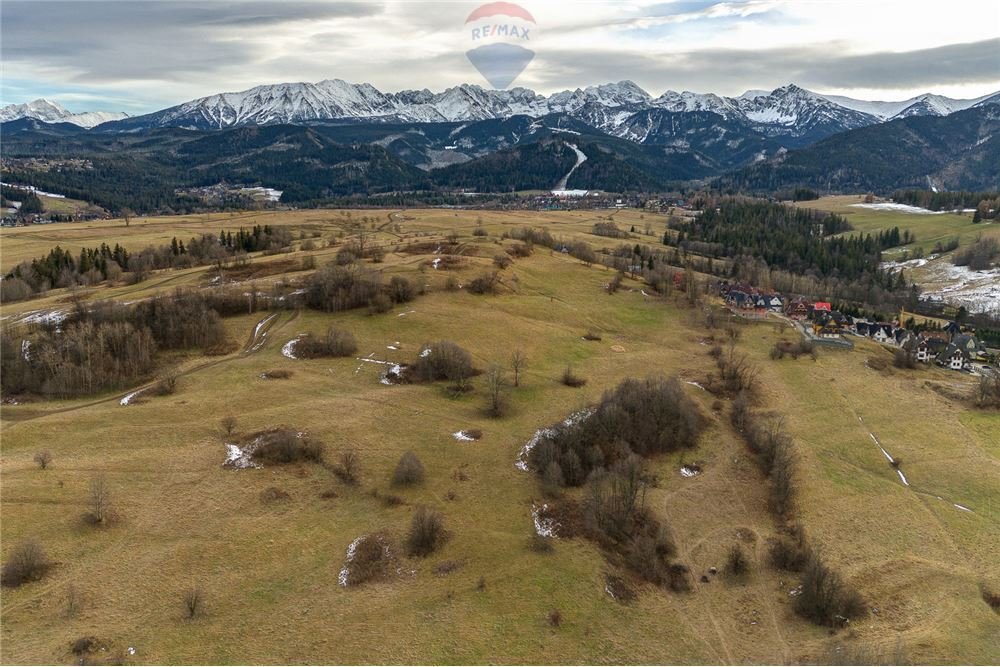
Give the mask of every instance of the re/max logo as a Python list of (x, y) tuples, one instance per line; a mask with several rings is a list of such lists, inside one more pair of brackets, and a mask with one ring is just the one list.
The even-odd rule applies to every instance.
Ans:
[(529, 40), (529, 28), (521, 28), (515, 25), (501, 24), (485, 25), (480, 28), (473, 28), (471, 32), (473, 41), (483, 38), (503, 36), (508, 36), (521, 39), (527, 41)]

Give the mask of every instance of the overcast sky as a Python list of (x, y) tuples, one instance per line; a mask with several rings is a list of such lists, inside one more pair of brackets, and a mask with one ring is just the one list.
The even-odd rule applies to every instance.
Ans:
[[(135, 115), (217, 92), (242, 90), (260, 84), (335, 78), (372, 84), (384, 92), (418, 87), (436, 91), (465, 82), (488, 85), (464, 56), (470, 45), (465, 19), (481, 2), (368, 2), (201, 0), (196, 2), (165, 0), (1, 0), (0, 5), (2, 64), (1, 103), (25, 102), (40, 97), (57, 100), (72, 110), (123, 110)], [(630, 78), (655, 96), (668, 89), (736, 95), (748, 89), (769, 89), (792, 82), (814, 91), (893, 101), (929, 91), (955, 97), (977, 97), (1000, 89), (1000, 0), (895, 1), (785, 0), (634, 2), (525, 2), (518, 3), (535, 17), (530, 44), (537, 55), (515, 83), (544, 93)]]

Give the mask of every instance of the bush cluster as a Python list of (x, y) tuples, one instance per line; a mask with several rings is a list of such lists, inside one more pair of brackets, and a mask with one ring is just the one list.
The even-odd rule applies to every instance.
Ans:
[(553, 462), (558, 466), (565, 486), (580, 486), (595, 469), (608, 467), (633, 453), (645, 457), (693, 447), (704, 427), (704, 420), (697, 406), (685, 393), (675, 378), (652, 377), (644, 380), (626, 379), (613, 390), (606, 392), (590, 416), (569, 425), (558, 424), (550, 428), (531, 451), (530, 462), (538, 474), (544, 475)]
[(305, 336), (299, 339), (294, 346), (294, 353), (296, 357), (303, 358), (337, 357), (345, 357), (354, 355), (358, 348), (355, 338), (350, 332), (334, 327), (330, 327), (325, 337)]
[(324, 447), (322, 443), (315, 440), (304, 434), (300, 434), (293, 429), (285, 427), (275, 429), (261, 433), (256, 436), (258, 444), (251, 455), (254, 459), (264, 464), (285, 464), (299, 462), (308, 462), (323, 463)]

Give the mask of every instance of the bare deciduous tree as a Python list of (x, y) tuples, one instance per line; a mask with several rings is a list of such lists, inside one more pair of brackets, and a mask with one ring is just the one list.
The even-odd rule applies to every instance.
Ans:
[(515, 387), (519, 387), (519, 380), (521, 372), (525, 370), (527, 366), (527, 358), (523, 351), (519, 349), (517, 349), (512, 352), (510, 359), (510, 364), (513, 375), (513, 383)]
[(105, 524), (110, 517), (111, 509), (111, 496), (109, 487), (105, 476), (102, 474), (95, 477), (90, 481), (89, 490), (89, 500), (90, 512), (88, 517), (92, 523), (99, 524)]
[(42, 450), (34, 455), (33, 459), (36, 464), (44, 471), (52, 461), (52, 457), (51, 453), (47, 450)]
[(508, 391), (509, 383), (502, 369), (496, 365), (492, 365), (486, 374), (487, 406), (487, 413), (491, 416), (497, 418), (504, 416), (507, 410), (508, 404)]

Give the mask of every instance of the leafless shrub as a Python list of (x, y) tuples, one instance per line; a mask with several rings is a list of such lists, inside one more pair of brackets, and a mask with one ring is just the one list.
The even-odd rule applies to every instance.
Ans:
[(48, 450), (43, 450), (36, 453), (33, 458), (34, 462), (38, 465), (40, 469), (45, 470), (50, 464), (52, 460), (52, 453)]
[(176, 374), (172, 374), (163, 378), (157, 382), (145, 393), (156, 396), (162, 396), (171, 395), (175, 393), (177, 389), (178, 377)]
[(673, 563), (669, 569), (669, 578), (668, 585), (671, 590), (678, 593), (690, 591), (691, 587), (690, 575), (688, 567), (679, 563)]
[(1000, 408), (1000, 372), (996, 372), (992, 374), (985, 374), (981, 375), (975, 390), (975, 404), (981, 408)]
[(775, 343), (770, 352), (770, 358), (774, 360), (779, 360), (789, 356), (796, 360), (803, 355), (810, 355), (814, 360), (817, 355), (815, 343), (811, 341), (807, 340), (792, 342), (785, 340), (780, 340)]
[(332, 468), (335, 475), (344, 483), (350, 486), (357, 486), (360, 482), (360, 461), (358, 456), (353, 449), (348, 449), (341, 452), (338, 456), (337, 462)]
[(471, 293), (483, 295), (492, 295), (496, 294), (497, 289), (499, 282), (499, 274), (496, 272), (489, 272), (481, 275), (468, 283), (467, 288)]
[(401, 457), (395, 469), (393, 476), (393, 484), (399, 486), (404, 486), (422, 483), (424, 479), (424, 468), (421, 462), (415, 453), (411, 451), (407, 451)]
[(585, 378), (580, 377), (575, 374), (571, 366), (567, 366), (560, 379), (561, 383), (569, 387), (578, 388), (584, 386), (587, 381)]
[(516, 258), (530, 257), (533, 253), (533, 245), (530, 243), (520, 243), (512, 245), (507, 251)]
[(803, 540), (790, 537), (777, 537), (769, 540), (768, 558), (771, 566), (777, 569), (793, 572), (801, 572), (809, 558), (809, 551)]
[(393, 303), (389, 296), (383, 293), (379, 292), (370, 299), (368, 303), (368, 311), (370, 315), (383, 314), (392, 310)]
[(362, 536), (354, 545), (353, 554), (345, 565), (346, 575), (341, 581), (348, 586), (354, 586), (384, 577), (388, 572), (393, 556), (393, 548), (391, 539), (384, 533), (375, 533)]
[(51, 564), (39, 542), (33, 539), (29, 539), (15, 545), (11, 550), (7, 560), (3, 565), (0, 577), (3, 586), (10, 587), (17, 587), (23, 584), (41, 579), (50, 568)]
[(411, 301), (415, 298), (415, 289), (412, 283), (404, 277), (400, 276), (393, 276), (389, 281), (386, 288), (386, 292), (393, 303), (399, 304)]
[(512, 264), (512, 260), (510, 256), (506, 254), (498, 254), (494, 256), (493, 261), (495, 267), (501, 270), (508, 268)]
[(905, 369), (913, 369), (917, 368), (917, 363), (916, 356), (914, 351), (900, 348), (894, 351), (893, 360), (893, 364), (896, 368)]
[(995, 592), (985, 587), (981, 589), (982, 599), (996, 612), (1000, 612), (1000, 593)]
[(443, 517), (439, 512), (420, 506), (414, 513), (407, 536), (407, 549), (410, 556), (424, 557), (436, 550), (445, 538), (444, 522)]
[(262, 379), (289, 379), (293, 375), (293, 371), (285, 369), (275, 369), (263, 372), (262, 374)]
[(472, 230), (472, 235), (476, 237), (483, 237), (488, 236), (487, 230), (481, 226), (477, 226)]
[(421, 354), (415, 362), (407, 368), (407, 376), (417, 381), (429, 382), (441, 380), (449, 380), (455, 382), (469, 378), (474, 373), (471, 355), (452, 341), (442, 340), (425, 345)]
[(293, 429), (286, 427), (280, 427), (257, 435), (256, 440), (258, 444), (251, 455), (254, 459), (266, 465), (276, 465), (303, 462), (323, 463), (324, 455), (324, 447), (322, 443), (313, 439), (307, 434), (297, 432)]
[(529, 457), (532, 468), (540, 475), (545, 474), (550, 462), (559, 463), (566, 486), (582, 485), (593, 470), (627, 460), (632, 453), (642, 457), (693, 447), (705, 425), (705, 420), (695, 402), (690, 398), (676, 379), (652, 377), (643, 380), (627, 379), (605, 394), (592, 414), (569, 425), (555, 424), (532, 450)]
[(182, 601), (185, 612), (188, 619), (193, 619), (201, 612), (203, 604), (203, 595), (201, 590), (197, 585), (186, 590), (182, 595)]
[(803, 573), (801, 594), (796, 598), (795, 609), (798, 614), (819, 625), (842, 625), (849, 619), (858, 617), (865, 612), (864, 602), (858, 593), (843, 582), (837, 573), (825, 564), (819, 554), (813, 552), (807, 561)]
[(334, 327), (330, 327), (325, 337), (305, 336), (296, 341), (294, 347), (294, 353), (296, 357), (309, 359), (327, 357), (345, 357), (354, 355), (358, 348), (355, 338), (350, 332)]
[(70, 646), (72, 653), (79, 656), (89, 653), (97, 647), (98, 639), (93, 636), (83, 636), (73, 641)]
[(477, 583), (477, 590), (483, 593), (486, 589), (486, 582), (485, 577), (481, 576), (480, 577)]
[(563, 618), (561, 612), (557, 609), (553, 609), (548, 613), (547, 620), (548, 624), (552, 627), (559, 627), (562, 623)]
[(237, 420), (235, 416), (231, 415), (227, 415), (220, 420), (220, 424), (223, 430), (227, 436), (231, 436), (235, 429), (237, 424)]
[(610, 294), (615, 294), (620, 288), (625, 275), (621, 272), (617, 272), (612, 278), (609, 282), (606, 287), (606, 291)]
[(735, 543), (730, 550), (727, 559), (726, 569), (729, 574), (735, 577), (739, 577), (745, 574), (749, 571), (750, 563), (741, 545)]

